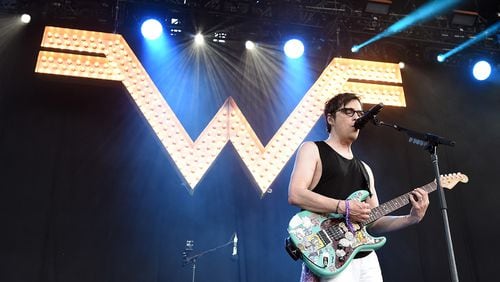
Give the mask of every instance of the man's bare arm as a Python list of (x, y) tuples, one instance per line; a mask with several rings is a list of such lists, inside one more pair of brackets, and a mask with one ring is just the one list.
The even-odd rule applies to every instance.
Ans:
[(317, 164), (320, 161), (318, 147), (312, 142), (306, 142), (302, 144), (297, 153), (296, 159), (289, 186), (288, 201), (289, 203), (314, 212), (325, 213), (335, 212), (338, 200), (327, 197), (311, 191), (312, 187), (312, 183)]

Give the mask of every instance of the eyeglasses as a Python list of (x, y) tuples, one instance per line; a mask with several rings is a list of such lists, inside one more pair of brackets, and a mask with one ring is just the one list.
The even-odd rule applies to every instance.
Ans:
[(356, 113), (358, 117), (361, 117), (364, 113), (364, 111), (360, 110), (355, 110), (352, 108), (343, 108), (336, 110), (339, 111), (350, 117), (353, 117), (355, 113)]

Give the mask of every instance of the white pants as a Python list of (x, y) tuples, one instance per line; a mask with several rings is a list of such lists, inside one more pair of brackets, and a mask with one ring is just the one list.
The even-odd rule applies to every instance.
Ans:
[(378, 258), (375, 252), (371, 252), (368, 256), (361, 258), (357, 259), (353, 259), (349, 265), (341, 272), (337, 275), (331, 278), (323, 278), (319, 281), (324, 282), (382, 282), (383, 280), (379, 263)]
[(320, 279), (316, 276), (304, 265), (303, 266), (301, 278), (301, 282), (318, 282), (316, 281), (325, 282), (382, 282), (383, 280), (379, 263), (378, 258), (375, 252), (371, 252), (370, 254), (365, 257), (357, 259), (352, 260), (351, 262), (343, 271), (331, 278), (322, 278)]

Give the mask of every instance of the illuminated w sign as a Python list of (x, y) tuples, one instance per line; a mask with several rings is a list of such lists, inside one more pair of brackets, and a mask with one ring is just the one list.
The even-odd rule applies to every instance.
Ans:
[[(46, 27), (42, 41), (41, 47), (72, 52), (66, 53), (40, 50), (35, 71), (40, 73), (118, 81), (122, 82), (174, 161), (181, 174), (193, 190), (227, 142), (231, 142), (254, 178), (262, 193), (266, 191), (322, 114), (325, 101), (335, 94), (343, 92), (353, 92), (359, 94), (365, 103), (377, 103), (382, 102), (386, 105), (405, 106), (404, 92), (401, 83), (401, 74), (397, 64), (335, 58), (320, 76), (266, 146), (264, 147), (232, 98), (228, 98), (214, 117), (196, 140), (192, 140), (167, 103), (136, 56), (121, 35), (52, 27)], [(79, 52), (92, 55), (84, 55), (74, 54)], [(380, 81), (384, 84), (374, 84)]]

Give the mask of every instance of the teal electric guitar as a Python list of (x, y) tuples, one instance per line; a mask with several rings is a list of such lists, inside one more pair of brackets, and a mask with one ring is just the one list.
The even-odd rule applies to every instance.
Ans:
[[(353, 224), (353, 228), (354, 232), (351, 232), (345, 222), (343, 215), (333, 213), (329, 214), (319, 214), (307, 211), (302, 211), (293, 216), (289, 223), (288, 230), (292, 244), (294, 245), (296, 251), (300, 252), (300, 257), (312, 272), (321, 277), (331, 277), (345, 269), (357, 253), (375, 250), (383, 246), (386, 241), (386, 237), (372, 237), (366, 230), (366, 226), (380, 218), (410, 203), (409, 198), (412, 192), (409, 192), (372, 209), (369, 219), (365, 222), (358, 224)], [(440, 177), (442, 188), (452, 189), (459, 182), (468, 183), (468, 177), (460, 173), (455, 173)], [(350, 195), (347, 199), (351, 200), (364, 201), (370, 194), (365, 190), (359, 190)], [(422, 188), (429, 193), (436, 190), (436, 182), (434, 181), (420, 188)]]

